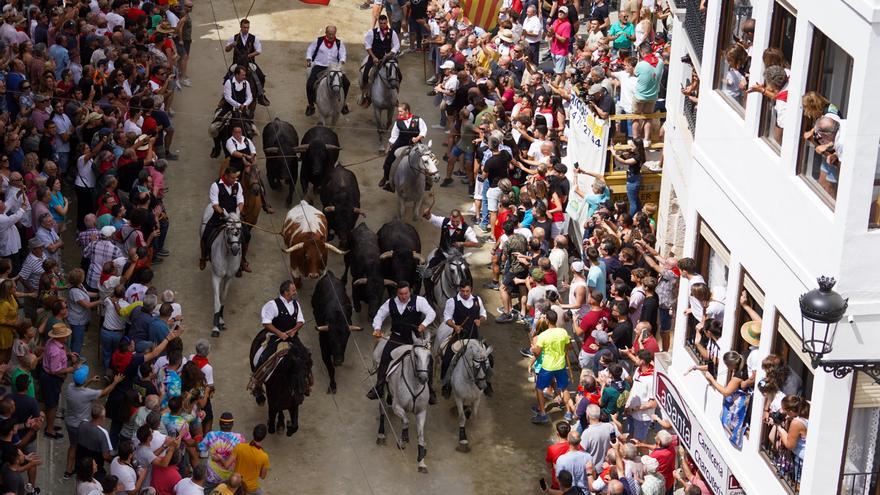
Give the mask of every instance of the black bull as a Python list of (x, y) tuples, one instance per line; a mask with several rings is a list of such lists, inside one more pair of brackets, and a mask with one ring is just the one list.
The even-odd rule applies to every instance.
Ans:
[(360, 192), (355, 174), (338, 163), (329, 173), (320, 191), (321, 202), (324, 206), (323, 211), (328, 222), (328, 241), (333, 239), (334, 232), (339, 238), (339, 247), (344, 250), (350, 249), (352, 233), (359, 216), (364, 214), (360, 207)]
[[(419, 234), (414, 227), (400, 220), (393, 220), (382, 226), (378, 232), (378, 240), (381, 253), (380, 257), (383, 277), (397, 283), (404, 281), (408, 282), (413, 294), (419, 294), (421, 287), (421, 276), (418, 270), (418, 265), (423, 262), (420, 254), (421, 246)], [(392, 297), (394, 293), (394, 286), (389, 284), (389, 293)]]
[(379, 244), (377, 235), (365, 223), (361, 223), (351, 232), (351, 246), (345, 255), (346, 277), (349, 271), (352, 277), (352, 298), (355, 312), (361, 312), (361, 303), (367, 304), (369, 319), (374, 318), (384, 298), (384, 288), (386, 284), (381, 269)]
[(335, 394), (337, 389), (335, 378), (335, 367), (344, 364), (346, 347), (352, 330), (360, 330), (362, 328), (350, 325), (352, 314), (352, 304), (345, 291), (345, 284), (328, 270), (326, 274), (319, 279), (315, 287), (311, 301), (317, 329), (319, 333), (319, 342), (322, 360), (326, 366), (330, 380), (327, 392)]
[(289, 184), (288, 194), (286, 200), (287, 207), (291, 205), (293, 194), (297, 179), (298, 166), (299, 161), (296, 152), (296, 148), (298, 144), (298, 134), (293, 125), (276, 118), (267, 124), (262, 131), (263, 141), (263, 151), (267, 158), (266, 165), (267, 177), (270, 187), (274, 190), (280, 189), (286, 180)]

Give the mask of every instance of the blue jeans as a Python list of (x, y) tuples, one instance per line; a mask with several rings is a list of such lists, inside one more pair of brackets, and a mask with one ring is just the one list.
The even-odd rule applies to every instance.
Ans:
[(487, 194), (490, 184), (489, 180), (484, 180), (482, 184), (483, 185), (482, 194), (481, 213), (480, 211), (481, 219), (480, 225), (483, 230), (488, 229), (489, 219), (488, 201)]
[(102, 361), (105, 371), (109, 369), (112, 353), (117, 349), (124, 332), (122, 331), (112, 331), (102, 328), (100, 332), (100, 341)]
[(630, 216), (634, 216), (637, 212), (641, 210), (641, 204), (639, 198), (639, 191), (642, 181), (642, 177), (640, 173), (627, 177), (626, 184), (626, 188), (629, 205), (629, 212)]
[(72, 331), (72, 335), (70, 341), (70, 350), (78, 354), (81, 352), (83, 346), (85, 333), (88, 325), (86, 324), (81, 325), (69, 324)]

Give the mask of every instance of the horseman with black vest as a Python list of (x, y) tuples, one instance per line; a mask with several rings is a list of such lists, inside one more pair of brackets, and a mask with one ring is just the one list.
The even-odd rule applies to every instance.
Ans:
[[(442, 356), (441, 366), (442, 393), (445, 398), (449, 398), (451, 390), (451, 375), (449, 368), (455, 354), (453, 344), (460, 340), (474, 339), (481, 340), (479, 329), (482, 323), (486, 321), (487, 315), (484, 304), (480, 298), (472, 293), (472, 283), (469, 279), (460, 284), (458, 295), (448, 299), (445, 305), (443, 314), (444, 322), (451, 328), (453, 332)], [(491, 386), (487, 383), (485, 394), (491, 395)]]
[(255, 36), (249, 33), (250, 23), (248, 19), (242, 19), (240, 22), (240, 32), (228, 40), (225, 49), (226, 52), (233, 51), (233, 63), (240, 67), (244, 67), (251, 71), (251, 63), (254, 67), (254, 76), (252, 80), (258, 103), (265, 106), (269, 106), (269, 102), (264, 93), (265, 77), (261, 69), (256, 62), (256, 57), (261, 54), (262, 50), (260, 40)]
[[(306, 84), (306, 89), (308, 104), (305, 114), (309, 117), (315, 113), (316, 83), (320, 74), (326, 70), (332, 64), (336, 63), (344, 65), (346, 61), (347, 51), (343, 42), (336, 37), (337, 27), (329, 24), (325, 29), (325, 35), (312, 42), (306, 50), (306, 67), (311, 69)], [(345, 101), (349, 92), (350, 82), (343, 72), (342, 81)], [(341, 111), (342, 115), (350, 112), (346, 102)]]
[(362, 95), (360, 103), (369, 101), (370, 95), (369, 75), (372, 68), (383, 60), (385, 56), (392, 53), (396, 55), (400, 50), (400, 41), (396, 32), (390, 29), (389, 22), (386, 15), (381, 15), (378, 19), (378, 26), (370, 30), (365, 34), (364, 45), (367, 55), (361, 76), (361, 83)]
[[(267, 337), (258, 357), (255, 370), (267, 359), (275, 353), (280, 342), (288, 342), (292, 347), (305, 348), (297, 334), (304, 325), (305, 320), (300, 304), (296, 298), (297, 292), (295, 284), (291, 280), (286, 280), (279, 287), (279, 297), (270, 300), (264, 304), (261, 310), (261, 323), (267, 333)], [(256, 390), (257, 401), (262, 402), (262, 390)]]
[(205, 225), (200, 242), (201, 254), (199, 262), (199, 269), (204, 270), (211, 248), (210, 243), (216, 230), (225, 223), (226, 216), (230, 213), (237, 212), (240, 216), (244, 203), (244, 199), (242, 187), (238, 180), (240, 172), (231, 167), (227, 167), (221, 179), (211, 184), (209, 191), (209, 199), (214, 212)]
[[(251, 106), (253, 101), (253, 96), (251, 85), (247, 79), (247, 70), (246, 66), (237, 65), (232, 77), (225, 80), (223, 86), (223, 97), (219, 104), (219, 110), (215, 114), (214, 122), (222, 122), (227, 114), (234, 111), (239, 111), (242, 119), (231, 119), (226, 125), (233, 126), (240, 126), (243, 131), (245, 126), (249, 127), (249, 135), (254, 135), (256, 130), (253, 126)], [(215, 139), (214, 146), (210, 157), (215, 158), (219, 156), (222, 144), (219, 135)]]
[(443, 261), (445, 254), (453, 249), (457, 249), (463, 253), (465, 248), (479, 247), (480, 243), (473, 228), (466, 223), (460, 210), (456, 209), (451, 210), (449, 217), (443, 217), (432, 214), (430, 209), (426, 209), (422, 216), (433, 226), (440, 229), (440, 239), (438, 248), (430, 261), (429, 259), (428, 268), (432, 267)]
[[(367, 397), (373, 401), (382, 396), (386, 380), (386, 375), (391, 359), (391, 353), (394, 349), (403, 345), (412, 345), (414, 336), (423, 339), (427, 326), (434, 321), (436, 313), (425, 298), (411, 294), (410, 285), (406, 282), (402, 281), (398, 283), (396, 297), (386, 300), (380, 307), (373, 321), (373, 337), (382, 338), (382, 324), (389, 316), (391, 320), (391, 329), (377, 369), (377, 382), (375, 387), (368, 392)], [(431, 403), (437, 402), (432, 393)]]
[(426, 122), (418, 116), (412, 114), (410, 108), (410, 104), (401, 102), (398, 106), (397, 111), (397, 116), (395, 122), (392, 126), (389, 140), (389, 144), (386, 150), (387, 154), (383, 166), (383, 177), (377, 186), (384, 188), (389, 191), (393, 192), (393, 181), (389, 180), (391, 168), (396, 158), (395, 151), (405, 146), (410, 146), (423, 141), (427, 135), (428, 129)]

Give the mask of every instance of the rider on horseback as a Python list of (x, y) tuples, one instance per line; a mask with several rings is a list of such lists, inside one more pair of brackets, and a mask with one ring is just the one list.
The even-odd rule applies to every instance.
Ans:
[(210, 251), (210, 243), (214, 234), (220, 226), (224, 224), (227, 214), (235, 212), (240, 214), (244, 201), (241, 184), (238, 182), (239, 172), (228, 166), (221, 179), (211, 184), (209, 192), (209, 199), (214, 212), (206, 224), (200, 241), (201, 254), (199, 262), (199, 269), (204, 270)]
[(361, 85), (362, 93), (361, 100), (357, 103), (367, 102), (367, 107), (370, 97), (370, 70), (389, 54), (398, 54), (400, 49), (400, 42), (397, 33), (390, 29), (388, 19), (386, 15), (380, 15), (378, 21), (378, 27), (372, 29), (367, 32), (364, 39), (364, 46), (368, 54), (361, 76)]
[(480, 243), (473, 228), (466, 223), (460, 209), (452, 209), (449, 217), (442, 217), (431, 213), (431, 208), (424, 210), (423, 216), (433, 226), (440, 229), (440, 239), (438, 248), (434, 255), (428, 263), (428, 268), (435, 266), (445, 259), (444, 254), (453, 249), (457, 249), (463, 252), (465, 248), (479, 247)]
[[(347, 51), (343, 42), (336, 37), (337, 26), (329, 25), (325, 29), (325, 35), (312, 42), (306, 50), (306, 68), (311, 67), (306, 84), (306, 89), (308, 104), (305, 114), (310, 117), (315, 111), (315, 106), (317, 83), (319, 76), (333, 63), (345, 64)], [(351, 83), (343, 72), (342, 82), (345, 99), (346, 100)], [(346, 103), (341, 110), (342, 115), (350, 112)]]
[[(287, 342), (293, 347), (305, 349), (297, 334), (304, 324), (304, 316), (299, 303), (295, 298), (297, 293), (295, 284), (291, 280), (286, 280), (280, 285), (278, 297), (265, 303), (261, 310), (261, 322), (267, 333), (267, 337), (256, 363), (255, 369), (259, 368), (265, 361), (275, 353), (280, 342)], [(258, 403), (261, 403), (262, 388), (261, 386), (254, 389)]]
[[(481, 299), (472, 293), (472, 284), (471, 280), (466, 280), (459, 286), (459, 294), (454, 297), (448, 299), (445, 305), (443, 315), (445, 322), (453, 331), (448, 343), (445, 343), (444, 351), (441, 362), (442, 395), (449, 399), (451, 391), (451, 377), (450, 366), (456, 353), (452, 345), (459, 340), (473, 339), (480, 340), (479, 326), (487, 319), (485, 307)], [(491, 385), (487, 382), (484, 394), (491, 396)]]
[(256, 57), (261, 54), (262, 50), (261, 44), (259, 40), (256, 36), (249, 34), (250, 23), (248, 19), (241, 19), (240, 24), (240, 32), (228, 40), (225, 49), (226, 52), (233, 51), (233, 63), (240, 67), (243, 67), (254, 70), (254, 76), (253, 81), (258, 103), (265, 106), (270, 104), (264, 93), (265, 76), (260, 68), (256, 63)]
[(383, 166), (383, 177), (377, 186), (384, 188), (389, 191), (393, 192), (393, 188), (392, 183), (389, 179), (391, 168), (396, 158), (395, 151), (400, 148), (422, 142), (427, 135), (428, 127), (424, 120), (419, 117), (412, 114), (408, 103), (399, 103), (397, 111), (397, 118), (392, 128), (388, 146), (386, 150), (387, 154)]
[[(403, 280), (397, 283), (397, 297), (386, 300), (380, 307), (373, 321), (373, 337), (382, 338), (382, 325), (385, 319), (391, 317), (391, 332), (382, 354), (377, 370), (377, 385), (368, 392), (367, 397), (372, 400), (378, 399), (383, 393), (388, 369), (391, 359), (391, 353), (394, 349), (403, 345), (413, 345), (413, 335), (423, 339), (426, 328), (434, 321), (436, 313), (425, 298), (418, 296), (412, 296), (409, 284)], [(435, 402), (432, 394), (431, 404)]]
[[(218, 129), (224, 125), (230, 126), (248, 127), (248, 135), (254, 135), (256, 130), (253, 124), (253, 115), (251, 107), (253, 100), (251, 86), (247, 78), (247, 70), (245, 66), (236, 66), (233, 77), (227, 78), (223, 85), (223, 97), (220, 101), (212, 125), (219, 125)], [(219, 156), (222, 143), (218, 132), (210, 157), (215, 158)], [(224, 122), (230, 113), (234, 113), (228, 122)]]

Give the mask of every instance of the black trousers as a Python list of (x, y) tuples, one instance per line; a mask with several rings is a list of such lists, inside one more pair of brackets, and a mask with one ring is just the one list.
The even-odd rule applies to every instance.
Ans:
[[(321, 72), (328, 68), (323, 66), (312, 65), (306, 84), (307, 101), (309, 106), (314, 106), (316, 99), (316, 81)], [(350, 82), (346, 75), (343, 72), (342, 79), (342, 84), (345, 97), (347, 98), (350, 86)]]
[(382, 353), (377, 370), (377, 376), (376, 389), (377, 395), (381, 397), (386, 383), (386, 375), (391, 359), (391, 352), (398, 347), (406, 344), (392, 340), (395, 336), (392, 333), (392, 338), (387, 341)]
[(383, 164), (383, 180), (389, 180), (389, 176), (391, 168), (396, 158), (395, 155), (395, 151), (400, 148), (408, 145), (412, 143), (405, 143), (398, 139), (390, 148), (386, 156), (385, 160)]
[(364, 91), (368, 91), (368, 82), (369, 74), (374, 64), (372, 57), (368, 56), (361, 75), (361, 86)]
[(225, 223), (225, 219), (223, 215), (219, 214), (215, 211), (208, 221), (205, 225), (200, 242), (201, 254), (201, 259), (208, 259), (210, 252), (209, 240), (213, 234), (219, 227)]

